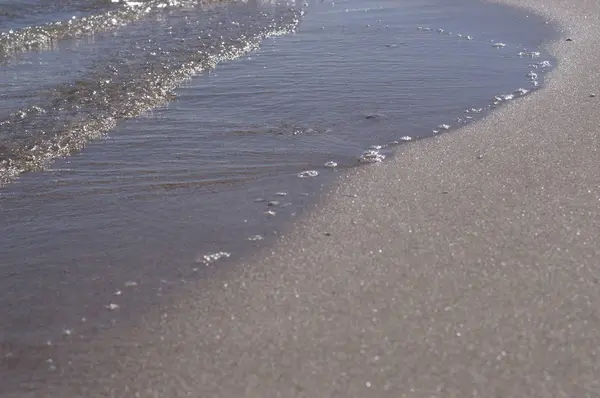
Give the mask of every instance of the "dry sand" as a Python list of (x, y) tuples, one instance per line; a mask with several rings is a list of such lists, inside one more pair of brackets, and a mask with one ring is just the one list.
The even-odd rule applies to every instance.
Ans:
[(565, 37), (551, 47), (561, 64), (551, 75), (547, 87), (492, 114), (483, 121), (447, 135), (409, 145), (392, 161), (361, 169), (341, 182), (320, 208), (301, 221), (272, 252), (261, 254), (234, 276), (213, 279), (187, 294), (177, 309), (158, 320), (149, 315), (136, 333), (94, 346), (86, 354), (72, 356), (73, 367), (38, 396), (95, 396), (195, 397), (600, 397), (600, 48), (600, 3), (596, 0), (504, 0), (511, 4), (530, 7), (562, 25)]

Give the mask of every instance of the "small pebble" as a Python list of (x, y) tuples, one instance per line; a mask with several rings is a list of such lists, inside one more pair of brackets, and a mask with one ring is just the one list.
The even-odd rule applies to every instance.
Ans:
[(571, 38), (567, 38), (566, 41), (568, 42), (572, 42), (573, 40)]
[(592, 98), (596, 97), (597, 96), (593, 93), (588, 96)]
[(278, 201), (269, 201), (267, 204), (267, 206), (272, 207), (278, 206), (281, 203)]

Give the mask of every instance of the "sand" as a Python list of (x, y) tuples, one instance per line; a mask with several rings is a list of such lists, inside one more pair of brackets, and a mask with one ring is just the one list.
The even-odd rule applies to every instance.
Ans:
[(299, 221), (280, 243), (233, 271), (187, 289), (176, 309), (162, 316), (149, 314), (136, 331), (71, 354), (72, 367), (31, 396), (82, 396), (205, 397), (600, 397), (600, 137), (600, 97), (591, 98), (592, 93), (600, 94), (600, 4), (595, 0), (505, 0), (509, 4), (531, 7), (562, 26), (564, 37), (550, 48), (561, 62), (544, 89), (504, 107), (480, 122), (451, 133), (405, 146), (393, 160), (361, 169), (343, 179), (318, 209)]

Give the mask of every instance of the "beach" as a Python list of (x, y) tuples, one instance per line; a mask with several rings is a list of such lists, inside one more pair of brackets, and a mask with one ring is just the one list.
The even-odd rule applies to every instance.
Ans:
[(31, 381), (31, 397), (363, 397), (595, 397), (600, 395), (600, 321), (596, 312), (600, 305), (599, 283), (600, 189), (599, 123), (600, 93), (600, 52), (596, 49), (600, 30), (600, 4), (584, 0), (563, 1), (504, 0), (507, 4), (526, 8), (561, 26), (563, 36), (549, 48), (559, 62), (543, 89), (498, 109), (482, 120), (452, 132), (404, 146), (392, 160), (356, 169), (343, 178), (312, 211), (298, 218), (292, 229), (280, 236), (276, 244), (248, 257), (234, 274), (223, 271), (182, 288), (169, 311), (144, 313), (134, 329), (119, 329), (92, 343), (74, 341), (53, 359), (65, 365), (52, 377)]

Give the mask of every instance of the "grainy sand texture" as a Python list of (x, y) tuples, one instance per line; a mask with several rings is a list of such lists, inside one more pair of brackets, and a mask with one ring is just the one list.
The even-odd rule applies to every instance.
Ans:
[(214, 278), (184, 293), (176, 311), (161, 315), (148, 315), (137, 331), (71, 354), (72, 368), (31, 396), (60, 396), (171, 397), (516, 397), (600, 397), (600, 48), (600, 3), (596, 0), (504, 0), (508, 4), (531, 8), (562, 28), (564, 36), (550, 48), (560, 62), (544, 89), (506, 106), (480, 122), (451, 133), (405, 146), (393, 160), (361, 169), (343, 180), (318, 209), (303, 219), (277, 245), (225, 276)]

